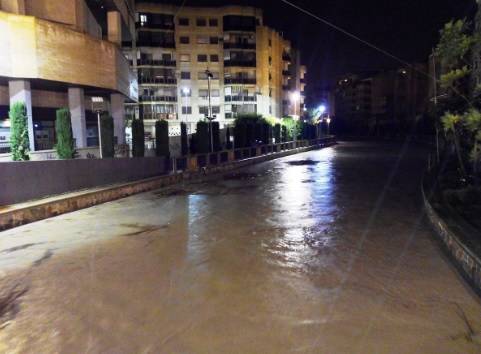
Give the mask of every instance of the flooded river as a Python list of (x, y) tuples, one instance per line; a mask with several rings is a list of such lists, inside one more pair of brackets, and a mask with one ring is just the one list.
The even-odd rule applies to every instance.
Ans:
[(295, 155), (257, 165), (200, 183), (180, 185), (119, 200), (0, 233), (0, 268), (1, 296), (0, 353), (390, 353), (481, 353), (481, 303), (443, 255), (423, 217), (419, 183), (426, 159), (423, 149), (401, 145), (366, 143), (343, 143), (335, 147)]

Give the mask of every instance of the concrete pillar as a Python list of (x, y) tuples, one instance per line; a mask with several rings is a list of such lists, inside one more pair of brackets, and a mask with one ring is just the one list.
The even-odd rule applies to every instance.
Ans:
[(125, 144), (125, 115), (124, 96), (121, 94), (111, 94), (111, 113), (113, 118), (114, 128), (114, 136), (117, 137), (117, 144)]
[(73, 136), (75, 140), (75, 144), (77, 148), (82, 148), (87, 147), (86, 121), (85, 108), (85, 104), (84, 89), (80, 88), (68, 88), (68, 101), (71, 118), (72, 130)]
[(3, 1), (3, 2), (0, 0), (0, 2), (2, 6), (2, 10), (8, 12), (23, 15), (27, 14), (26, 13), (25, 0), (13, 0)]
[(120, 12), (116, 11), (109, 11), (107, 14), (108, 37), (108, 41), (118, 44), (120, 47), (122, 44), (122, 32), (121, 28), (122, 24), (121, 20), (121, 16)]
[(25, 104), (26, 108), (28, 128), (29, 141), (29, 145), (30, 151), (35, 151), (35, 141), (33, 120), (32, 113), (32, 105), (31, 86), (29, 81), (23, 80), (13, 80), (9, 81), (9, 85), (10, 107), (16, 102), (21, 102)]

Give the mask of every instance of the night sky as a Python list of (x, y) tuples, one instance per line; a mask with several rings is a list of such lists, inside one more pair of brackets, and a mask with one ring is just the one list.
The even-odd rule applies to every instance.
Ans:
[[(476, 7), (476, 0), (290, 0), (295, 4), (306, 9), (327, 20), (409, 62), (426, 62), (432, 47), (436, 44), (439, 30), (443, 24), (453, 18), (473, 17)], [(293, 41), (294, 45), (302, 50), (302, 61), (308, 66), (308, 79), (307, 94), (313, 98), (315, 86), (327, 86), (340, 75), (351, 72), (389, 68), (398, 65), (395, 61), (334, 30), (278, 0), (186, 0), (185, 6), (239, 4), (255, 6), (263, 9), (266, 24), (284, 32), (287, 38)], [(179, 4), (183, 1), (166, 1)]]

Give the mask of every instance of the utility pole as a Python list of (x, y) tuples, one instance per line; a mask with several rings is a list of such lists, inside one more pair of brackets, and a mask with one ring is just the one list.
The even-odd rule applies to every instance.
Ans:
[[(437, 92), (437, 80), (436, 65), (436, 61), (435, 52), (433, 48), (432, 52), (433, 68), (433, 92), (434, 96), (435, 116), (435, 120), (437, 117), (437, 105), (438, 101)], [(437, 163), (439, 164), (440, 160), (439, 143), (439, 128), (435, 121), (436, 141), (436, 151)]]

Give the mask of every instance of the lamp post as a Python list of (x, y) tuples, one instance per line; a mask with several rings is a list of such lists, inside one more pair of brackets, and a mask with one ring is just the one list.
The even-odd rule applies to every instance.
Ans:
[(100, 158), (103, 158), (102, 148), (101, 129), (101, 120), (100, 118), (103, 106), (103, 101), (104, 103), (103, 97), (93, 97), (91, 98), (92, 102), (92, 111), (97, 112), (98, 134), (99, 150), (99, 154)]
[(326, 118), (327, 126), (327, 134), (329, 137), (330, 133), (330, 126), (331, 118), (328, 116), (327, 120)]
[(211, 79), (213, 78), (213, 74), (207, 69), (205, 72), (207, 76), (208, 82), (208, 116), (207, 118), (209, 121), (210, 138), (211, 152), (212, 153), (214, 152), (213, 143), (213, 141), (212, 120), (214, 119), (212, 115), (211, 98)]

